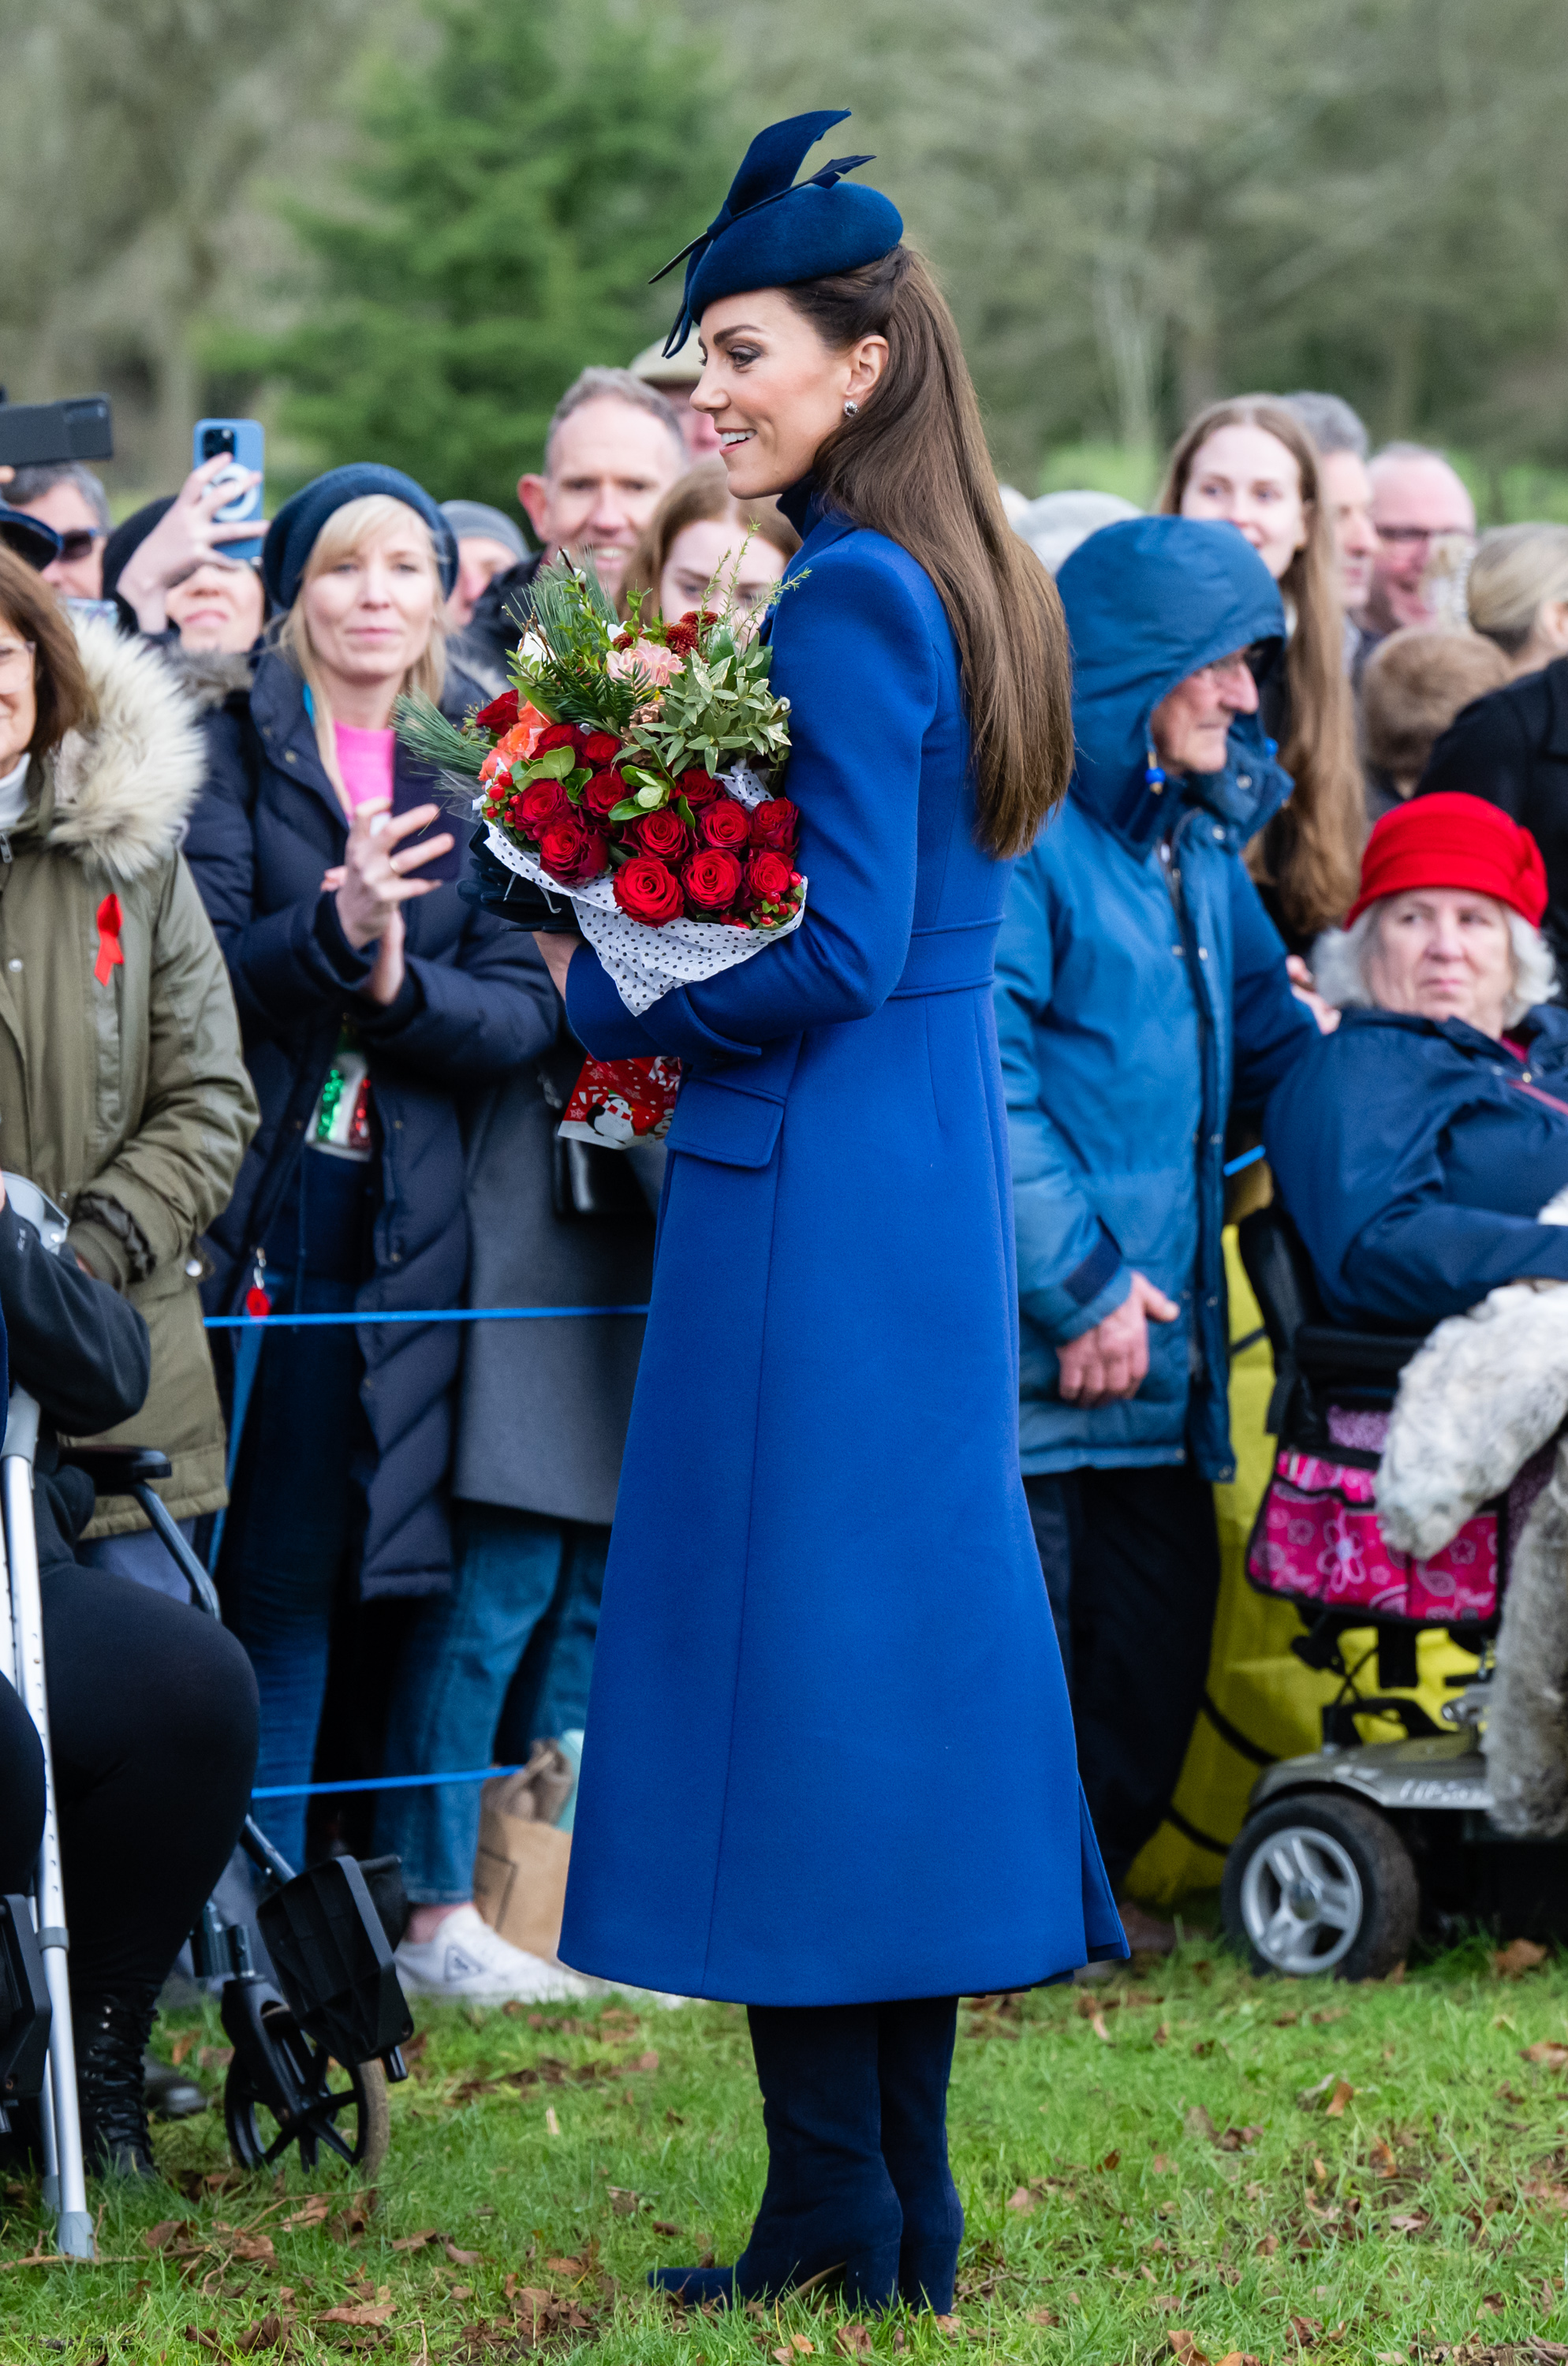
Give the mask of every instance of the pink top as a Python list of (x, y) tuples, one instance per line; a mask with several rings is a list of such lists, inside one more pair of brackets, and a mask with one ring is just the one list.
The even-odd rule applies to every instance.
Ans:
[(339, 767), (351, 807), (355, 809), (374, 798), (389, 802), (393, 794), (395, 735), (392, 729), (361, 729), (334, 721), (333, 731)]

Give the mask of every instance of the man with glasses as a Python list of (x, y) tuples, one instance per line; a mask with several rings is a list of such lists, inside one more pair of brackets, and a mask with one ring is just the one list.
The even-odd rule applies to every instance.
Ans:
[(22, 512), (50, 526), (60, 538), (61, 551), (39, 570), (62, 596), (95, 600), (101, 597), (102, 555), (111, 521), (107, 493), (99, 477), (79, 463), (18, 468), (5, 489), (5, 500), (11, 509)]
[(1359, 619), (1368, 635), (1378, 638), (1402, 626), (1431, 627), (1446, 621), (1434, 600), (1433, 558), (1447, 545), (1459, 564), (1450, 571), (1461, 581), (1464, 546), (1474, 541), (1475, 515), (1472, 501), (1461, 478), (1439, 452), (1410, 443), (1397, 442), (1386, 445), (1371, 462), (1371, 516), (1378, 540), (1370, 592)]

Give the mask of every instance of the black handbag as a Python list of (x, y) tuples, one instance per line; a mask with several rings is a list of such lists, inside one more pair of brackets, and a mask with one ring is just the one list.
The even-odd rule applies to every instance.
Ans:
[[(626, 1153), (573, 1138), (563, 1139), (557, 1130), (552, 1138), (552, 1206), (559, 1219), (649, 1219), (649, 1205)], [(537, 1065), (537, 1076), (546, 1103), (558, 1119), (567, 1106), (586, 1053), (565, 1029)]]

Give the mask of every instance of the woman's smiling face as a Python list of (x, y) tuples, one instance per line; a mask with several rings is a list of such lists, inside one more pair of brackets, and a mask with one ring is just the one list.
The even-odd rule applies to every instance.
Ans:
[(1262, 558), (1276, 581), (1281, 579), (1308, 537), (1308, 519), (1297, 458), (1277, 436), (1258, 425), (1237, 422), (1215, 429), (1193, 456), (1180, 502), (1180, 514), (1194, 519), (1227, 521), (1235, 524)]
[(842, 352), (834, 352), (784, 292), (776, 287), (718, 299), (705, 310), (700, 332), (705, 360), (702, 377), (691, 399), (694, 407), (710, 416), (718, 434), (731, 490), (743, 498), (783, 492), (809, 473), (822, 442), (844, 422), (846, 402), (863, 404), (874, 389), (886, 365), (889, 347), (882, 336), (865, 337)]

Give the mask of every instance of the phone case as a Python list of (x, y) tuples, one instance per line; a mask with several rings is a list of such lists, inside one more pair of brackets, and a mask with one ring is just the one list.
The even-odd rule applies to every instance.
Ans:
[[(203, 459), (202, 443), (205, 433), (211, 428), (231, 429), (234, 434), (234, 463), (238, 469), (257, 471), (260, 480), (239, 499), (216, 512), (217, 521), (226, 524), (253, 517), (262, 519), (265, 487), (265, 431), (260, 422), (251, 419), (216, 417), (198, 420), (193, 431), (193, 465), (200, 466)], [(223, 544), (224, 556), (252, 561), (261, 556), (262, 539), (259, 534), (254, 539), (236, 540)]]

